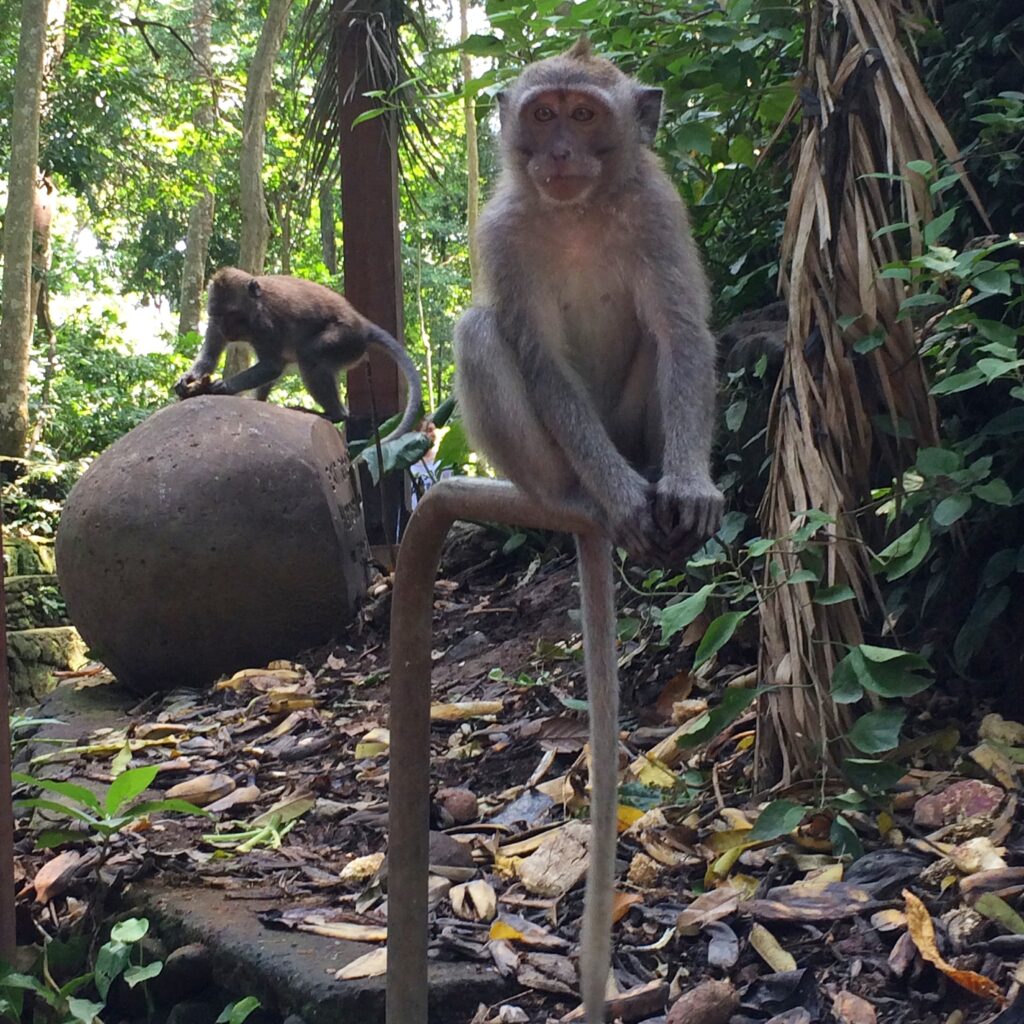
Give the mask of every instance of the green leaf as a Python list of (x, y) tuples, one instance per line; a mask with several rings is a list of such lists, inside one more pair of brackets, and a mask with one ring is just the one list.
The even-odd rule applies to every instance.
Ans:
[(929, 222), (924, 226), (923, 233), (923, 238), (926, 245), (933, 245), (940, 238), (953, 222), (956, 212), (956, 207), (946, 211)]
[(734, 432), (738, 430), (741, 426), (747, 410), (747, 401), (744, 399), (739, 399), (728, 406), (725, 413), (725, 419), (726, 425), (729, 430)]
[(13, 782), (29, 785), (67, 798), (78, 804), (88, 807), (98, 812), (102, 809), (99, 798), (90, 790), (83, 786), (68, 782), (61, 782), (44, 778), (39, 778), (19, 772), (12, 772), (11, 777)]
[(76, 807), (63, 804), (59, 802), (41, 798), (19, 798), (14, 801), (15, 805), (22, 808), (37, 808), (66, 816), (85, 823), (94, 828), (98, 820), (87, 812)]
[(935, 521), (942, 526), (950, 526), (968, 512), (972, 504), (970, 496), (965, 494), (954, 494), (942, 500), (936, 507), (933, 514)]
[(806, 568), (802, 568), (793, 572), (786, 580), (787, 585), (795, 585), (812, 582), (817, 583), (819, 579), (819, 573), (811, 569)]
[(993, 893), (985, 893), (975, 901), (972, 908), (984, 916), (1000, 924), (1008, 931), (1015, 934), (1024, 935), (1024, 920), (1005, 900)]
[(470, 56), (485, 57), (503, 57), (506, 53), (506, 48), (501, 39), (492, 34), (471, 34), (461, 43), (461, 49)]
[(833, 605), (854, 599), (856, 595), (853, 589), (845, 584), (839, 584), (832, 586), (818, 588), (813, 597), (813, 603), (820, 605)]
[(841, 815), (837, 815), (830, 830), (830, 839), (832, 843), (834, 853), (839, 856), (848, 856), (855, 860), (864, 855), (864, 849), (860, 839), (855, 830), (846, 818)]
[(661, 632), (661, 642), (666, 644), (669, 639), (692, 623), (704, 610), (708, 599), (714, 590), (714, 584), (706, 584), (693, 594), (678, 603), (668, 605), (662, 610), (660, 618)]
[(930, 161), (914, 159), (907, 162), (906, 167), (911, 170), (923, 176), (927, 176), (931, 174), (933, 166)]
[(979, 498), (991, 504), (1003, 506), (1010, 506), (1013, 502), (1013, 495), (1005, 481), (997, 478), (973, 488), (973, 493)]
[(208, 811), (180, 798), (158, 800), (141, 802), (131, 807), (128, 814), (124, 819), (125, 823), (143, 816), (165, 811), (193, 815), (209, 815)]
[(115, 924), (110, 931), (112, 940), (130, 945), (140, 941), (149, 932), (149, 920), (144, 918), (129, 918)]
[[(381, 444), (381, 453), (383, 457), (384, 475), (396, 470), (404, 470), (414, 465), (428, 452), (431, 446), (430, 439), (424, 434), (417, 431), (412, 431)], [(370, 442), (360, 453), (359, 457), (366, 465), (370, 473), (372, 481), (376, 484), (380, 477), (376, 445)]]
[(77, 998), (70, 998), (67, 1002), (68, 1011), (74, 1020), (83, 1024), (93, 1024), (99, 1020), (99, 1015), (104, 1008), (104, 1004)]
[(450, 422), (444, 436), (437, 446), (436, 461), (439, 467), (447, 467), (459, 469), (469, 463), (473, 452), (461, 420), (456, 419)]
[(81, 830), (69, 829), (44, 829), (34, 837), (34, 847), (38, 850), (52, 849), (63, 844), (81, 842), (89, 838), (88, 833)]
[(97, 953), (95, 971), (95, 986), (102, 999), (106, 1000), (110, 988), (114, 980), (121, 975), (129, 964), (130, 952), (130, 946), (116, 940), (112, 940), (102, 945)]
[(894, 748), (899, 743), (899, 735), (907, 712), (898, 708), (883, 708), (861, 716), (850, 730), (849, 739), (862, 753), (873, 754), (881, 753)]
[(869, 759), (847, 758), (842, 763), (842, 772), (856, 788), (873, 793), (883, 793), (889, 791), (905, 774), (904, 769), (899, 765), (892, 762)]
[(162, 971), (164, 966), (162, 961), (155, 961), (145, 965), (134, 965), (126, 969), (124, 973), (124, 979), (128, 986), (133, 989), (138, 985), (159, 975)]
[(809, 808), (787, 800), (779, 800), (768, 804), (760, 814), (752, 830), (747, 834), (747, 838), (752, 841), (770, 840), (792, 833), (810, 812)]
[(878, 554), (873, 564), (875, 570), (883, 572), (887, 580), (893, 581), (906, 575), (918, 566), (927, 555), (931, 545), (931, 534), (926, 520), (922, 519)]
[(753, 690), (738, 688), (727, 688), (719, 704), (715, 707), (693, 719), (688, 725), (688, 731), (680, 736), (676, 742), (681, 749), (691, 749), (712, 739), (743, 714), (754, 700), (772, 688), (763, 688)]
[(217, 1019), (216, 1024), (242, 1024), (252, 1012), (261, 1006), (261, 1002), (254, 996), (248, 996), (230, 1004), (225, 1008)]
[(703, 664), (716, 654), (731, 638), (740, 622), (750, 614), (750, 610), (741, 612), (732, 611), (724, 613), (712, 621), (704, 635), (696, 651), (694, 662), (694, 669)]
[(1003, 270), (992, 270), (974, 276), (970, 279), (971, 283), (981, 292), (989, 294), (1001, 294), (1009, 296), (1012, 292), (1012, 284), (1010, 274)]
[(932, 386), (930, 392), (934, 395), (947, 395), (971, 389), (987, 382), (986, 375), (975, 366), (968, 370), (950, 375)]
[(851, 651), (836, 665), (831, 680), (830, 693), (834, 702), (838, 704), (851, 704), (863, 698), (864, 690), (859, 678), (859, 672), (853, 656), (855, 651)]
[(114, 779), (107, 791), (104, 806), (108, 816), (113, 816), (121, 809), (124, 804), (138, 796), (151, 785), (159, 770), (159, 766), (153, 765), (126, 770)]
[(939, 476), (947, 476), (957, 471), (962, 465), (962, 458), (959, 453), (948, 449), (931, 447), (920, 449), (917, 454), (916, 467), (921, 474), (927, 478)]

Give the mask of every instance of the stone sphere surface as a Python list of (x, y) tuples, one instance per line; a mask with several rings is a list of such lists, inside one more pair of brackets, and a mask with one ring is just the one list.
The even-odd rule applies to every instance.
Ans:
[(365, 533), (344, 443), (334, 427), (319, 417), (242, 398), (207, 395), (161, 409), (106, 450), (75, 484), (66, 503), (56, 539), (57, 573), (71, 618), (92, 650), (124, 684), (144, 692), (208, 684), (222, 674), (288, 656), (337, 636), (350, 624), (366, 588), (368, 560)]

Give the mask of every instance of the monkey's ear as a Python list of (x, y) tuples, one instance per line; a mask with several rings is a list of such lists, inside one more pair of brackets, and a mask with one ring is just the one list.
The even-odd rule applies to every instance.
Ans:
[(657, 131), (661, 115), (663, 91), (658, 88), (649, 88), (645, 87), (637, 90), (636, 96), (637, 118), (642, 143), (649, 146), (653, 144)]
[(258, 298), (262, 293), (261, 287), (257, 280), (254, 278), (248, 282), (247, 289), (250, 295), (254, 298)]
[(504, 91), (498, 91), (493, 95), (498, 107), (499, 117), (499, 122), (501, 126), (505, 125), (508, 113), (508, 94)]
[(576, 41), (563, 55), (572, 59), (588, 59), (593, 57), (593, 52), (592, 43), (588, 35), (584, 32)]

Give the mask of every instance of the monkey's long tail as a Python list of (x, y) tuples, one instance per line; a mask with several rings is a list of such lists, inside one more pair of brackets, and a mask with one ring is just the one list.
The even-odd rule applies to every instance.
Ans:
[(591, 830), (581, 951), (581, 974), (586, 1024), (603, 1024), (606, 990), (611, 962), (611, 936), (615, 857), (617, 837), (618, 729), (619, 694), (615, 640), (616, 630), (611, 541), (604, 535), (596, 531), (577, 536), (584, 631), (584, 657), (588, 688), (590, 736)]
[(372, 324), (373, 328), (368, 337), (368, 342), (382, 348), (395, 361), (407, 382), (407, 398), (405, 411), (401, 421), (389, 435), (381, 439), (381, 444), (410, 431), (417, 421), (422, 400), (421, 381), (415, 365), (405, 348), (390, 334), (382, 328)]

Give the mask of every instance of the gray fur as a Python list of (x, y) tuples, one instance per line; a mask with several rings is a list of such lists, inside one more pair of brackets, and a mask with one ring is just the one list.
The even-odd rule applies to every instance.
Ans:
[(343, 297), (327, 287), (305, 279), (282, 275), (254, 276), (233, 267), (219, 269), (209, 283), (208, 324), (203, 345), (191, 370), (181, 378), (175, 389), (184, 396), (215, 369), (228, 342), (245, 341), (252, 346), (258, 362), (229, 379), (216, 382), (208, 388), (215, 393), (236, 394), (256, 388), (263, 399), (289, 363), (295, 362), (308, 392), (323, 408), (325, 417), (336, 423), (349, 418), (338, 392), (338, 374), (362, 361), (370, 344), (383, 349), (398, 365), (409, 386), (404, 418), (385, 441), (409, 431), (416, 422), (421, 401), (420, 377), (406, 350), (390, 334), (361, 315)]
[[(708, 287), (679, 195), (650, 150), (660, 113), (660, 93), (633, 81), (581, 41), (566, 54), (529, 66), (501, 98), (503, 173), (481, 217), (478, 235), (483, 291), (456, 326), (457, 394), (468, 432), (498, 470), (539, 501), (580, 508), (616, 543), (640, 560), (678, 565), (720, 525), (723, 501), (709, 471), (715, 392), (715, 344), (707, 325)], [(611, 890), (614, 877), (617, 701), (613, 595), (607, 538), (579, 538), (585, 648), (591, 707), (593, 824), (582, 950), (582, 974), (587, 1024), (603, 1022), (604, 992), (610, 964)]]

